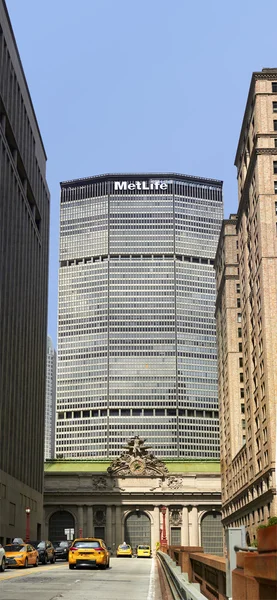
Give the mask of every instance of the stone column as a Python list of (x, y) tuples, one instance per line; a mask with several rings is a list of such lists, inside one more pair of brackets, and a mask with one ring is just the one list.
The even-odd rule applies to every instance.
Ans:
[(196, 506), (193, 506), (190, 513), (191, 519), (190, 533), (189, 540), (189, 545), (192, 546), (198, 546), (199, 541), (198, 540), (198, 510)]
[(116, 519), (115, 512), (115, 506), (112, 506), (112, 549), (114, 552), (115, 548), (115, 541), (116, 537), (115, 524), (115, 517)]
[(106, 529), (105, 540), (108, 547), (112, 548), (112, 508), (111, 506), (107, 506), (106, 509)]
[(122, 526), (121, 520), (122, 518), (122, 507), (117, 505), (115, 508), (115, 541), (116, 547), (124, 541), (123, 539)]
[(87, 533), (88, 537), (92, 537), (94, 536), (93, 517), (93, 509), (92, 505), (88, 505), (87, 510)]
[(169, 520), (170, 514), (169, 507), (167, 507), (166, 516), (166, 533), (168, 544), (169, 546), (171, 543), (171, 531), (170, 518)]
[(189, 542), (189, 527), (188, 514), (188, 510), (186, 506), (185, 505), (182, 509), (182, 519), (181, 538), (181, 545), (184, 546), (188, 546)]
[(156, 546), (157, 542), (160, 542), (160, 510), (159, 506), (154, 506), (153, 517), (153, 526), (151, 534), (151, 548), (152, 552), (156, 552)]
[(83, 506), (78, 506), (78, 518), (77, 533), (77, 537), (83, 537)]

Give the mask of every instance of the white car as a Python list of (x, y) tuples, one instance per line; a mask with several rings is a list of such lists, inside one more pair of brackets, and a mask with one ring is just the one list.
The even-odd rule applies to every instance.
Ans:
[(6, 557), (5, 550), (1, 544), (0, 545), (0, 572), (3, 572), (5, 570), (6, 562)]

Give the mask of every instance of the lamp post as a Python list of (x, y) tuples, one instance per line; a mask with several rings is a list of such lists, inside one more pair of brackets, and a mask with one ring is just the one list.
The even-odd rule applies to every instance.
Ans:
[(168, 543), (166, 535), (166, 523), (165, 521), (167, 508), (164, 506), (163, 505), (160, 509), (162, 514), (162, 527), (161, 544), (167, 546)]
[(28, 507), (27, 506), (25, 510), (26, 516), (26, 542), (29, 542), (30, 540), (30, 515), (31, 509)]

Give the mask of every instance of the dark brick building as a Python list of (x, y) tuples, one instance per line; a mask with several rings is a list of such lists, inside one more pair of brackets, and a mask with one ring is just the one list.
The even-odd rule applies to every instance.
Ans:
[(46, 156), (7, 10), (4, 0), (0, 0), (0, 220), (0, 424), (1, 431), (0, 444), (0, 481), (1, 485), (0, 532), (0, 542), (16, 536), (25, 536), (26, 506), (31, 508), (30, 520), (32, 537), (39, 535), (42, 522), (43, 488), (44, 418), (46, 357), (48, 248), (49, 228), (49, 194), (45, 177)]

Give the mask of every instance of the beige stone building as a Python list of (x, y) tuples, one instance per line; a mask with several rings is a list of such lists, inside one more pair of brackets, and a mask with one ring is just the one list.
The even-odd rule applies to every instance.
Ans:
[(277, 345), (277, 69), (263, 69), (262, 72), (253, 73), (239, 140), (235, 163), (237, 168), (239, 201), (238, 212), (223, 222), (215, 262), (217, 285), (216, 318), (217, 324), (219, 385), (223, 522), (224, 526), (234, 526), (245, 525), (251, 542), (255, 539), (257, 526), (266, 523), (269, 516), (277, 515), (275, 470), (276, 452)]
[(65, 460), (47, 461), (45, 465), (45, 494), (44, 499), (45, 521), (45, 537), (54, 541), (67, 538), (72, 539), (76, 536), (95, 536), (104, 538), (108, 546), (114, 551), (124, 540), (134, 548), (141, 543), (148, 543), (154, 551), (158, 542), (165, 536), (169, 543), (196, 546), (203, 545), (205, 552), (222, 554), (223, 544), (223, 532), (221, 516), (220, 466), (218, 461), (184, 461), (180, 460), (162, 462), (149, 453), (143, 444), (136, 448), (131, 446), (132, 439), (128, 448), (120, 457), (112, 462), (106, 461), (75, 461)]

